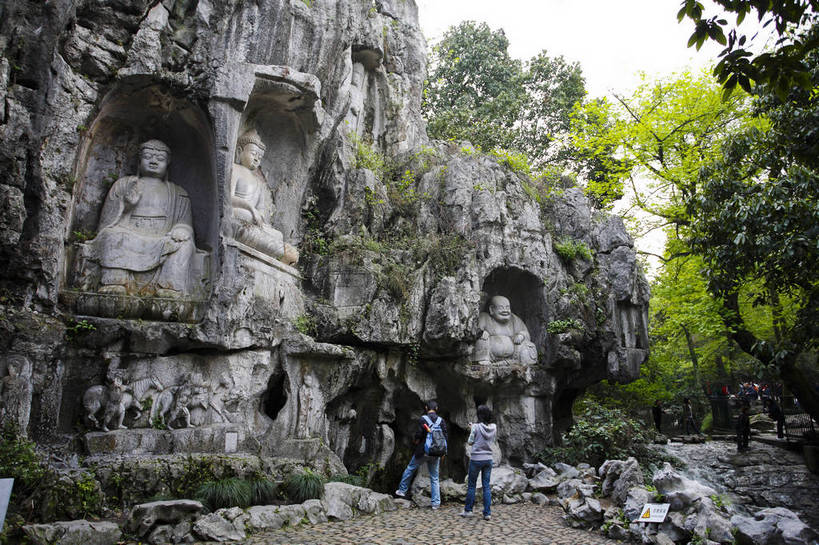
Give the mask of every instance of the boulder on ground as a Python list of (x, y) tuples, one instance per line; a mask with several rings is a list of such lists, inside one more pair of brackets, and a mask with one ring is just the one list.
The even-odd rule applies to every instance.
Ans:
[(557, 488), (557, 493), (559, 498), (562, 499), (576, 496), (581, 497), (591, 497), (594, 493), (594, 485), (586, 483), (578, 479), (571, 479), (560, 483)]
[(617, 460), (608, 460), (602, 464), (598, 472), (603, 481), (601, 486), (602, 496), (611, 496), (613, 501), (619, 505), (625, 504), (628, 494), (629, 489), (635, 486), (642, 486), (644, 482), (643, 474), (638, 462), (635, 458), (631, 457), (625, 461)]
[[(519, 494), (527, 490), (528, 481), (523, 471), (517, 468), (508, 465), (493, 468), (491, 472), (490, 484), (493, 494), (502, 497), (503, 494), (512, 495)], [(477, 488), (482, 489), (479, 481)]]
[(442, 501), (464, 501), (467, 489), (466, 483), (456, 483), (451, 479), (447, 479), (440, 482), (440, 492)]
[(54, 544), (67, 545), (114, 545), (119, 541), (122, 533), (120, 528), (116, 523), (104, 521), (95, 522), (84, 520), (77, 520), (73, 521), (63, 521), (46, 524), (23, 525), (23, 530), (30, 540), (37, 545), (50, 545)]
[(260, 531), (278, 529), (283, 525), (286, 517), (279, 513), (279, 506), (267, 505), (265, 506), (252, 506), (247, 511), (249, 517), (246, 524), (247, 529), (251, 531)]
[(228, 515), (222, 509), (198, 519), (193, 526), (193, 533), (202, 540), (219, 542), (232, 541), (243, 541), (246, 537), (243, 520), (240, 527), (223, 515)]
[(369, 514), (376, 514), (397, 509), (394, 499), (388, 495), (375, 492), (369, 489), (355, 486), (340, 482), (331, 482), (324, 485), (325, 494), (322, 502), (327, 518), (338, 520), (349, 520), (354, 517), (354, 510)]
[(580, 473), (575, 467), (568, 464), (562, 463), (555, 463), (554, 468), (557, 472), (561, 480), (564, 480), (576, 478)]
[(666, 461), (663, 468), (656, 472), (653, 477), (653, 483), (659, 493), (664, 495), (667, 503), (671, 504), (670, 510), (681, 511), (701, 498), (709, 498), (710, 496), (717, 495), (717, 491), (710, 487), (683, 476), (678, 472)]
[(532, 478), (532, 477), (546, 469), (551, 469), (547, 466), (539, 462), (537, 463), (524, 463), (523, 468), (525, 473), (528, 478)]
[(648, 503), (654, 502), (655, 494), (642, 487), (633, 487), (628, 491), (623, 509), (625, 517), (630, 521), (636, 520), (640, 515), (645, 504)]
[(561, 482), (556, 473), (551, 468), (547, 468), (537, 473), (534, 477), (533, 477), (528, 480), (528, 490), (539, 492), (553, 492)]
[(752, 430), (761, 431), (772, 431), (775, 426), (775, 422), (767, 415), (763, 413), (751, 415), (749, 419), (750, 427)]
[(203, 511), (204, 507), (199, 501), (185, 499), (179, 500), (155, 501), (137, 505), (132, 508), (127, 525), (129, 531), (139, 537), (145, 537), (156, 527), (162, 525), (174, 526), (185, 521), (192, 521)]
[(600, 502), (594, 498), (578, 496), (563, 499), (561, 503), (564, 509), (565, 513), (563, 518), (569, 525), (575, 528), (590, 528), (599, 526), (603, 519), (603, 511)]
[(540, 505), (548, 505), (549, 501), (548, 497), (544, 494), (540, 493), (535, 493), (530, 497), (533, 504)]

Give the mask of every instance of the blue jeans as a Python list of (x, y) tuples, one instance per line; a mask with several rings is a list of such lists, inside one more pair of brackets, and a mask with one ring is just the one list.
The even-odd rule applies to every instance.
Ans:
[(408, 491), (410, 484), (415, 473), (422, 462), (426, 462), (430, 476), (431, 502), (431, 506), (439, 506), (441, 502), (439, 480), (439, 464), (440, 458), (424, 456), (419, 457), (413, 456), (403, 474), (399, 486), (399, 490), (404, 493)]
[(490, 516), (491, 496), (490, 480), (493, 463), (491, 459), (476, 461), (471, 459), (469, 464), (467, 486), (468, 484), (464, 510), (466, 512), (472, 512), (473, 506), (475, 501), (476, 487), (478, 472), (481, 472), (482, 485), (483, 491), (483, 516)]

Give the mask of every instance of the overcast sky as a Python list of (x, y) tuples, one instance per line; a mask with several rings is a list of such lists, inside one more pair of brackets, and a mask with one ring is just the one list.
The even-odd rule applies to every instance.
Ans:
[(562, 55), (570, 61), (580, 61), (590, 95), (599, 96), (608, 94), (610, 90), (625, 92), (634, 88), (638, 82), (637, 72), (642, 70), (653, 76), (665, 75), (689, 67), (708, 67), (721, 49), (718, 45), (706, 46), (700, 51), (685, 46), (694, 26), (688, 19), (679, 24), (675, 16), (681, 5), (681, 0), (417, 0), (421, 27), (430, 45), (438, 40), (449, 27), (465, 20), (485, 22), (493, 29), (503, 28), (510, 41), (510, 55), (525, 61), (544, 49), (552, 56)]

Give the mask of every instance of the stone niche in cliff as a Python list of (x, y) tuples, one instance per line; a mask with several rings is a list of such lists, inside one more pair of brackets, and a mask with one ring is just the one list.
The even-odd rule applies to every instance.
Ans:
[(548, 307), (545, 302), (543, 282), (532, 274), (519, 268), (503, 267), (491, 271), (484, 281), (478, 323), (478, 337), (472, 347), (470, 357), (471, 365), (465, 368), (466, 375), (492, 382), (498, 379), (512, 375), (531, 380), (531, 367), (546, 359), (548, 346), (545, 328)]
[(218, 209), (212, 135), (207, 117), (201, 109), (187, 99), (176, 96), (160, 84), (140, 79), (121, 83), (106, 96), (82, 143), (75, 166), (76, 179), (71, 210), (61, 300), (76, 314), (94, 316), (192, 322), (201, 319), (209, 292), (213, 270), (212, 264), (217, 258)]
[[(211, 108), (218, 129), (217, 144), (226, 166), (226, 199), (230, 204), (223, 232), (226, 236), (224, 279), (227, 293), (234, 293), (228, 313), (238, 316), (249, 316), (262, 306), (270, 319), (294, 319), (304, 313), (304, 298), (301, 289), (302, 278), (297, 268), (299, 258), (298, 237), (301, 208), (318, 144), (318, 132), (324, 118), (320, 97), (321, 84), (315, 76), (288, 67), (236, 63), (227, 66), (218, 78)], [(252, 320), (233, 332), (235, 346), (248, 345), (254, 334)]]

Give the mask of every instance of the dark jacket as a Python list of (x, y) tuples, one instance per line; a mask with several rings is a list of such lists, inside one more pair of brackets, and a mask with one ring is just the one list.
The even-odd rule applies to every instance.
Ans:
[[(424, 426), (426, 423), (423, 417), (420, 417), (418, 421), (418, 426), (414, 436), (415, 447), (413, 455), (417, 458), (425, 455), (424, 448), (427, 432)], [(445, 420), (441, 417), (441, 428), (448, 442), (448, 433)], [(437, 420), (438, 416), (436, 412), (431, 411), (426, 414), (433, 423)]]
[(775, 421), (779, 421), (780, 419), (784, 419), (784, 414), (782, 410), (778, 404), (774, 400), (770, 400), (769, 405), (769, 414), (771, 418)]

